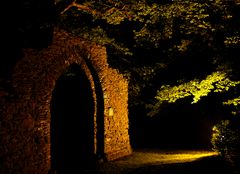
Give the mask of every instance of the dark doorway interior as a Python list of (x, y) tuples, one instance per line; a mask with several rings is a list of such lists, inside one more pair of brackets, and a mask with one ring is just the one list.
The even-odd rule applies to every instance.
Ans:
[(94, 155), (94, 124), (93, 126), (94, 105), (90, 83), (87, 78), (85, 74), (78, 65), (75, 64), (70, 66), (66, 73), (61, 76), (57, 81), (55, 88), (52, 94), (51, 109), (51, 157), (52, 169), (57, 171), (57, 173), (67, 173), (69, 174), (74, 173), (92, 160)]

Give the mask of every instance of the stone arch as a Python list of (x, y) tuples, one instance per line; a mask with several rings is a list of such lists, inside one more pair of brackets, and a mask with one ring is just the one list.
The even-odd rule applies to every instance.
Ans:
[[(51, 167), (51, 159), (50, 126), (51, 120), (50, 105), (52, 98), (52, 93), (59, 78), (68, 68), (72, 64), (78, 65), (86, 75), (90, 83), (91, 88), (93, 89), (94, 111), (94, 122), (96, 122), (96, 111), (97, 109), (95, 88), (91, 73), (86, 64), (80, 52), (73, 51), (71, 50), (77, 49), (67, 45), (64, 50), (63, 47), (55, 47), (55, 45), (45, 50), (39, 51), (29, 49), (25, 50), (25, 56), (17, 64), (15, 68), (15, 72), (13, 73), (14, 103), (10, 102), (6, 104), (7, 111), (6, 109), (2, 115), (7, 116), (12, 115), (6, 119), (13, 124), (20, 126), (18, 127), (12, 127), (8, 128), (10, 132), (18, 132), (12, 138), (14, 142), (10, 142), (11, 146), (7, 148), (9, 153), (14, 150), (15, 146), (14, 143), (17, 143), (19, 148), (24, 155), (21, 157), (26, 158), (31, 155), (31, 160), (26, 162), (29, 164), (23, 164), (22, 169), (18, 169), (20, 173), (37, 173), (36, 171), (47, 174)], [(34, 163), (38, 162), (41, 165), (34, 170)], [(94, 139), (94, 145), (96, 142), (96, 132), (95, 130)], [(13, 163), (10, 161), (4, 161), (7, 163)], [(17, 161), (14, 165), (18, 166)], [(9, 169), (7, 173), (12, 170), (14, 169)], [(33, 164), (31, 168), (30, 166), (31, 162)], [(96, 153), (96, 146), (94, 150)], [(27, 142), (24, 141), (28, 138)]]
[(128, 89), (127, 82), (121, 74), (116, 70), (109, 67), (106, 58), (106, 49), (95, 44), (87, 42), (61, 31), (56, 30), (54, 34), (53, 43), (47, 48), (41, 50), (27, 49), (24, 50), (24, 56), (15, 66), (12, 76), (13, 93), (9, 94), (8, 98), (1, 109), (1, 123), (0, 132), (1, 136), (0, 143), (0, 154), (3, 164), (0, 169), (0, 173), (24, 173), (47, 174), (51, 167), (51, 143), (50, 134), (52, 93), (59, 78), (72, 64), (78, 65), (83, 71), (90, 83), (92, 93), (94, 112), (94, 154), (105, 155), (107, 160), (112, 160), (130, 154), (131, 150), (128, 133), (128, 118), (127, 103)]

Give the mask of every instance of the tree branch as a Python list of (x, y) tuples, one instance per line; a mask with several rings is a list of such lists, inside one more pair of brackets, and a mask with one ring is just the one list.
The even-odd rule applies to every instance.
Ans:
[(98, 12), (89, 7), (85, 5), (83, 5), (76, 3), (76, 0), (74, 0), (71, 4), (66, 7), (60, 14), (62, 15), (63, 14), (70, 9), (70, 8), (75, 7), (80, 10), (82, 10), (90, 13), (94, 15), (100, 14)]

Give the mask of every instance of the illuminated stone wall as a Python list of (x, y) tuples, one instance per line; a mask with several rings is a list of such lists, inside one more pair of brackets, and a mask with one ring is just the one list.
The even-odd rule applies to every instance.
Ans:
[[(56, 30), (54, 36), (53, 43), (47, 48), (40, 51), (31, 49), (24, 50), (25, 55), (16, 65), (12, 77), (13, 90), (9, 93), (2, 93), (5, 95), (0, 95), (2, 103), (1, 104), (0, 137), (0, 173), (9, 174), (47, 174), (51, 167), (50, 138), (50, 123), (51, 119), (50, 104), (53, 90), (57, 80), (66, 70), (71, 64), (76, 63), (84, 70), (91, 84), (93, 94), (95, 111), (94, 118), (94, 140), (95, 148), (94, 150), (97, 157), (100, 147), (107, 160), (112, 160), (130, 154), (131, 150), (128, 132), (128, 108), (127, 104), (128, 100), (128, 84), (125, 78), (115, 69), (110, 68), (107, 62), (106, 49), (94, 44), (82, 41), (64, 32)], [(99, 125), (101, 120), (103, 125)]]

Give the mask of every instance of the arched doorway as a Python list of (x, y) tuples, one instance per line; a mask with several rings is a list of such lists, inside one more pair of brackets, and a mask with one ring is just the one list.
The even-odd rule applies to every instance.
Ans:
[(52, 93), (51, 110), (51, 159), (52, 169), (57, 171), (57, 173), (69, 174), (74, 173), (93, 159), (94, 153), (94, 109), (93, 94), (90, 83), (86, 75), (77, 64), (74, 64), (69, 67), (69, 69), (57, 80), (55, 88)]

